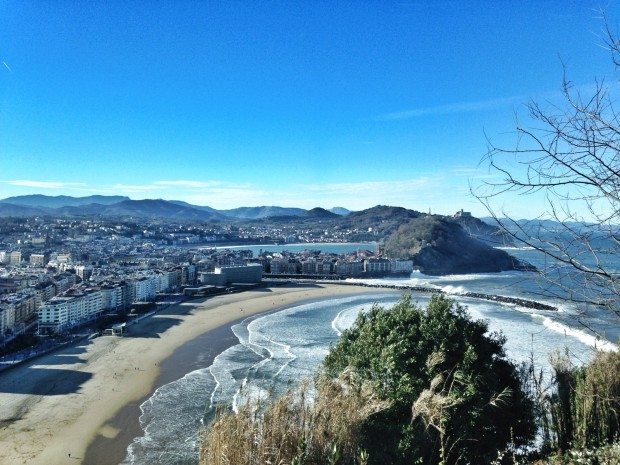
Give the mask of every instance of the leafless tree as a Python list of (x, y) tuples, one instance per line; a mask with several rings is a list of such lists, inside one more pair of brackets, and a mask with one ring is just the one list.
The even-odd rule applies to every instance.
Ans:
[[(545, 266), (540, 271), (545, 283), (544, 292), (579, 303), (585, 311), (593, 305), (602, 306), (620, 317), (620, 270), (614, 267), (614, 259), (620, 259), (620, 115), (615, 106), (612, 92), (618, 83), (599, 81), (589, 90), (577, 89), (566, 76), (566, 67), (561, 89), (562, 98), (560, 103), (530, 101), (526, 106), (529, 119), (528, 128), (517, 124), (516, 130), (517, 142), (510, 148), (497, 146), (489, 139), (488, 152), (483, 161), (496, 176), (472, 188), (472, 192), (485, 206), (498, 225), (518, 243), (538, 250), (546, 257)], [(497, 208), (497, 204), (513, 194), (524, 195), (524, 201), (544, 200), (546, 213), (532, 221), (519, 221), (507, 217), (504, 211)], [(610, 52), (616, 72), (620, 67), (620, 41), (605, 19), (602, 37), (605, 47)]]

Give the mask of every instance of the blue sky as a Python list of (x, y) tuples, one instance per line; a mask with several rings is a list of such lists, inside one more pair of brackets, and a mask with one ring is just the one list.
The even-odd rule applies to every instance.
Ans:
[[(484, 2), (415, 1), (379, 2), (226, 2), (204, 1), (136, 2), (0, 1), (0, 197), (30, 193), (56, 195), (123, 194), (135, 198), (178, 199), (219, 208), (253, 205), (347, 207), (355, 210), (383, 203), (449, 214), (461, 207), (482, 214), (484, 209), (468, 195), (469, 183), (481, 181), (488, 173), (477, 165), (486, 151), (485, 132), (496, 141), (511, 141), (515, 113), (519, 114), (529, 98), (556, 99), (562, 77), (562, 59), (574, 84), (587, 90), (596, 77), (613, 74), (609, 54), (602, 49), (600, 7), (614, 20), (620, 19), (617, 2), (564, 1)], [(521, 216), (532, 216), (532, 202), (514, 201), (509, 211)]]

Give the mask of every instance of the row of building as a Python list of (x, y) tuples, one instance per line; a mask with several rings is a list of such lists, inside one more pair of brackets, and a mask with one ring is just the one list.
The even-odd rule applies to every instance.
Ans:
[(409, 275), (414, 271), (414, 266), (412, 260), (391, 259), (383, 258), (348, 259), (318, 258), (310, 258), (302, 260), (294, 256), (273, 258), (269, 262), (269, 274), (274, 275), (318, 275), (325, 276), (334, 274), (343, 277), (377, 276), (396, 275)]
[(149, 270), (132, 274), (120, 279), (111, 279), (96, 283), (88, 282), (85, 275), (80, 276), (76, 273), (65, 272), (43, 280), (36, 275), (26, 276), (16, 276), (0, 278), (0, 337), (15, 334), (34, 324), (38, 324), (40, 333), (53, 333), (65, 331), (71, 327), (96, 318), (103, 313), (110, 311), (127, 310), (133, 303), (153, 301), (158, 293), (165, 293), (179, 290), (183, 282), (184, 271), (189, 279), (195, 280), (195, 267), (179, 267), (167, 270)]
[(135, 275), (132, 279), (104, 282), (97, 286), (85, 285), (74, 288), (59, 296), (54, 297), (40, 307), (38, 311), (39, 334), (63, 332), (72, 327), (97, 318), (107, 312), (125, 310), (131, 307), (134, 303), (154, 301), (157, 294), (178, 291), (182, 283), (183, 270), (181, 267), (167, 270), (151, 270)]

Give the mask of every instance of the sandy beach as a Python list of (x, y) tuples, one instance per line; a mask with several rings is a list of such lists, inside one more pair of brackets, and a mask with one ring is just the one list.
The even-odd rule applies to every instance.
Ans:
[(162, 369), (178, 349), (199, 337), (211, 338), (215, 353), (233, 341), (219, 341), (231, 323), (250, 315), (290, 306), (302, 301), (324, 299), (362, 293), (376, 293), (376, 289), (333, 284), (317, 285), (310, 284), (257, 289), (252, 291), (188, 301), (168, 308), (131, 327), (126, 337), (104, 336), (72, 346), (0, 374), (0, 463), (46, 465), (81, 463), (118, 463), (118, 457), (124, 457), (124, 451), (136, 431), (138, 406), (162, 381)]

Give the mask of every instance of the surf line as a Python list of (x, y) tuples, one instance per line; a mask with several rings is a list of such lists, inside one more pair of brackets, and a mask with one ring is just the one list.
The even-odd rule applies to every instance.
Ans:
[[(374, 288), (401, 290), (407, 290), (420, 293), (437, 293), (447, 295), (456, 295), (483, 300), (517, 305), (526, 308), (549, 311), (558, 311), (557, 307), (540, 302), (522, 298), (505, 296), (473, 292), (464, 292), (456, 294), (450, 294), (443, 290), (435, 287), (419, 286), (395, 285), (390, 284), (352, 283), (343, 281), (337, 283), (341, 285), (360, 286)], [(315, 283), (323, 283), (324, 281), (316, 279)]]

